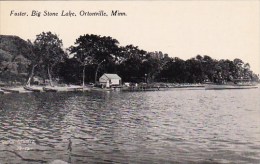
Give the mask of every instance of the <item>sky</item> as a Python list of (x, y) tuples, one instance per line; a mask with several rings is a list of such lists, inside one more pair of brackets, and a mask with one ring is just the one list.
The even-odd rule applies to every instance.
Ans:
[[(216, 59), (232, 59), (239, 58), (250, 64), (253, 71), (258, 74), (260, 73), (260, 0), (234, 0), (230, 1), (226, 0), (210, 1), (206, 0), (194, 1), (185, 1), (40, 1), (0, 1), (0, 35), (16, 35), (24, 39), (34, 40), (37, 35), (44, 31), (50, 31), (57, 34), (63, 42), (65, 48), (71, 46), (80, 35), (89, 34), (94, 34), (104, 36), (110, 36), (118, 40), (121, 46), (132, 44), (142, 49), (150, 52), (155, 51), (161, 51), (168, 54), (171, 57), (178, 57), (185, 60), (199, 55), (208, 55)], [(109, 16), (80, 16), (80, 11), (91, 12), (97, 12), (102, 11), (106, 12)], [(62, 9), (66, 12), (74, 12), (77, 16), (71, 17), (61, 16)], [(126, 16), (111, 16), (112, 10), (126, 13)], [(58, 13), (58, 16), (43, 16), (44, 10), (53, 13)], [(33, 10), (41, 12), (41, 17), (31, 16)], [(26, 16), (14, 16), (14, 13), (25, 12)]]

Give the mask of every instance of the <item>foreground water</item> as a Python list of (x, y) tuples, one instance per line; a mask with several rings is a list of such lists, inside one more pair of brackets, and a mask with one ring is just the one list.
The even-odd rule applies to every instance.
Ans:
[(192, 90), (178, 89), (167, 91), (145, 92), (99, 92), (77, 93), (40, 93), (18, 94), (0, 95), (0, 163), (49, 163), (57, 159), (76, 164), (81, 163), (260, 163), (260, 88), (247, 90), (223, 90), (219, 91), (209, 90)]

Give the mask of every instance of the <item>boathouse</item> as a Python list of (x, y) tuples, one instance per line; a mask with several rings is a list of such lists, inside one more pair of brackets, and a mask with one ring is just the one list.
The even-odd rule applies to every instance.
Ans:
[(99, 83), (104, 86), (108, 88), (109, 87), (116, 87), (121, 85), (121, 77), (120, 77), (116, 74), (108, 74), (106, 73), (102, 75), (99, 79)]

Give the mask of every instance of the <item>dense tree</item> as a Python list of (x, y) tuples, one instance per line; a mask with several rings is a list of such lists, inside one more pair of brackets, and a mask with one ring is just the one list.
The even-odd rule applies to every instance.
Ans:
[(34, 46), (34, 53), (38, 55), (39, 63), (41, 63), (41, 68), (44, 68), (44, 70), (47, 70), (47, 74), (49, 78), (50, 82), (50, 85), (53, 86), (52, 79), (53, 68), (59, 63), (64, 60), (67, 56), (65, 52), (63, 51), (62, 46), (63, 46), (62, 41), (56, 34), (52, 34), (51, 32), (42, 32), (41, 34), (37, 35), (35, 40), (33, 44)]
[(75, 84), (79, 84), (81, 82), (82, 78), (81, 74), (82, 72), (81, 66), (79, 64), (78, 60), (77, 60), (74, 58), (66, 58), (65, 61), (59, 64), (60, 68), (59, 70), (59, 74), (62, 79), (62, 80), (64, 83)]
[[(70, 53), (73, 54), (75, 59), (77, 59), (82, 66), (83, 68), (83, 75), (81, 76), (85, 76), (85, 68), (87, 65), (94, 64), (96, 65), (96, 75), (98, 72), (98, 70), (101, 64), (102, 63), (106, 63), (107, 67), (111, 66), (112, 65), (119, 59), (120, 53), (118, 45), (120, 43), (115, 39), (108, 37), (104, 36), (102, 37), (98, 35), (91, 35), (88, 34), (81, 36), (76, 40), (75, 45), (75, 46), (70, 47)], [(95, 82), (97, 77), (95, 75)], [(84, 79), (83, 82), (84, 84)]]
[[(59, 77), (65, 83), (72, 83), (85, 85), (85, 81), (92, 82), (97, 82), (97, 77), (104, 73), (116, 73), (121, 76), (123, 81), (128, 82), (165, 82), (188, 83), (221, 82), (235, 81), (235, 79), (251, 79), (258, 82), (259, 77), (251, 71), (249, 63), (245, 63), (240, 59), (229, 60), (227, 59), (216, 60), (207, 55), (198, 55), (192, 58), (185, 60), (175, 57), (168, 57), (168, 54), (158, 51), (152, 52), (148, 52), (133, 45), (128, 45), (119, 47), (119, 42), (111, 37), (85, 34), (76, 39), (75, 45), (71, 46), (68, 50), (71, 55), (70, 57), (62, 50), (62, 42), (57, 35), (50, 32), (44, 32), (36, 36), (35, 42), (22, 42), (20, 38), (21, 44), (17, 44), (18, 49), (13, 51), (4, 37), (4, 42), (0, 44), (0, 58), (1, 62), (0, 69), (0, 75), (6, 77), (10, 77), (7, 75), (9, 67), (13, 67), (16, 72), (22, 68), (26, 70), (27, 66), (19, 64), (21, 57), (21, 52), (29, 62), (29, 77), (27, 81), (28, 86), (34, 74), (38, 75), (44, 78), (49, 77), (52, 86), (52, 77)], [(12, 42), (16, 46), (17, 39), (14, 38)], [(12, 56), (8, 53), (15, 53), (16, 55)], [(9, 52), (8, 47), (11, 49)]]
[(9, 82), (15, 81), (20, 82), (25, 82), (27, 77), (27, 68), (30, 62), (25, 56), (26, 53), (27, 55), (29, 51), (27, 47), (27, 42), (24, 40), (16, 36), (6, 35), (0, 35), (0, 81)]
[(185, 61), (178, 58), (173, 58), (172, 62), (169, 62), (160, 75), (160, 81), (165, 81), (166, 78), (170, 82), (176, 82), (201, 83), (209, 81), (214, 82), (225, 82), (232, 81), (236, 79), (251, 79), (257, 81), (258, 77), (250, 70), (250, 66), (247, 62), (246, 64), (240, 59), (236, 59), (232, 61), (223, 59), (219, 61), (211, 58), (211, 57), (206, 55), (202, 57), (201, 55), (198, 55), (194, 58), (189, 59)]
[(128, 46), (120, 47), (120, 52), (117, 68), (118, 66), (117, 72), (122, 78), (124, 81), (139, 82), (144, 82), (145, 80), (145, 74), (144, 67), (143, 63), (144, 63), (147, 52), (138, 48), (137, 46), (130, 45), (126, 45)]

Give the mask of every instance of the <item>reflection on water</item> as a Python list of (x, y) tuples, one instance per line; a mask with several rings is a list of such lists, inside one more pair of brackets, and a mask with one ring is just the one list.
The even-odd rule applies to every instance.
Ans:
[(56, 159), (72, 163), (174, 163), (260, 163), (260, 115), (259, 88), (251, 90), (225, 90), (221, 91), (207, 90), (189, 90), (179, 89), (168, 91), (146, 92), (100, 92), (78, 93), (41, 93), (19, 94), (0, 95), (0, 163), (48, 163)]

